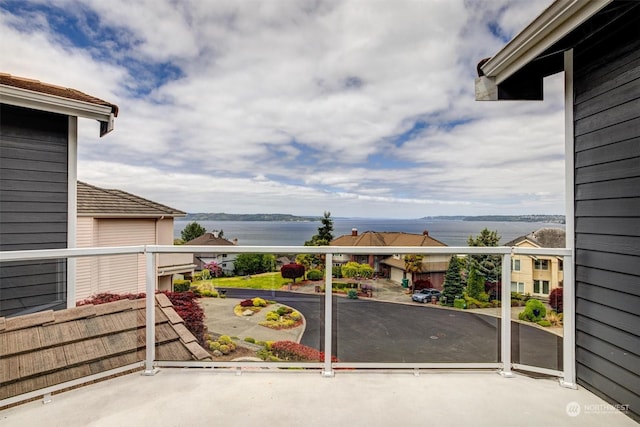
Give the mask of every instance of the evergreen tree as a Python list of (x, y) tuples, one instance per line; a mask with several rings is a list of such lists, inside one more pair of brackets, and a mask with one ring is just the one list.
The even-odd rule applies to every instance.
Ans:
[[(486, 282), (495, 283), (499, 283), (501, 276), (501, 257), (498, 255), (483, 254), (481, 255), (470, 255), (468, 259), (468, 264), (467, 268), (470, 275), (472, 269), (475, 269), (478, 274), (483, 277)], [(498, 246), (500, 238), (496, 231), (490, 231), (485, 227), (475, 239), (471, 235), (468, 240), (468, 246), (479, 247), (494, 247)]]
[(463, 286), (461, 281), (460, 268), (460, 263), (456, 255), (453, 255), (450, 260), (446, 274), (442, 293), (446, 298), (446, 305), (453, 306), (454, 300), (457, 297), (461, 297), (463, 293)]
[(472, 267), (469, 272), (467, 279), (467, 294), (471, 297), (476, 299), (480, 299), (481, 293), (485, 292), (485, 281), (483, 277), (478, 273), (476, 269)]
[(322, 219), (321, 220), (322, 225), (318, 228), (318, 232), (316, 235), (312, 236), (311, 240), (305, 242), (305, 246), (327, 246), (332, 241), (334, 237), (332, 233), (333, 231), (333, 221), (330, 217), (330, 212), (325, 211)]
[(196, 222), (190, 222), (181, 232), (181, 237), (184, 242), (187, 242), (203, 235), (206, 233), (206, 229)]

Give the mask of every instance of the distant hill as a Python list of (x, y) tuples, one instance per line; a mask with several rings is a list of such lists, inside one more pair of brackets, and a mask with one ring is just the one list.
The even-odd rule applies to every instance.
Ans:
[(177, 218), (177, 220), (188, 221), (286, 221), (293, 222), (314, 221), (318, 221), (321, 217), (314, 217), (298, 216), (287, 214), (238, 214), (216, 213), (188, 213), (184, 218)]
[(539, 222), (550, 223), (565, 224), (565, 215), (486, 215), (484, 216), (433, 216), (420, 218), (426, 220), (448, 220), (471, 221), (484, 221), (507, 222)]

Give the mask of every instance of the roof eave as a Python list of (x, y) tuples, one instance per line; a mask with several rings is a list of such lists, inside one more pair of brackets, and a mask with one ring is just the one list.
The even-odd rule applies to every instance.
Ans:
[(546, 50), (614, 0), (557, 0), (538, 16), (498, 52), (479, 67), (482, 75), (476, 79), (476, 100), (498, 100), (497, 86), (522, 69)]
[(101, 137), (113, 130), (116, 112), (114, 106), (102, 105), (86, 102), (30, 90), (6, 85), (0, 84), (0, 98), (1, 102), (6, 104), (45, 111), (72, 116), (94, 119), (100, 122), (100, 135)]
[(165, 218), (170, 218), (183, 217), (187, 214), (179, 213), (159, 213), (149, 214), (127, 213), (115, 213), (93, 212), (78, 212), (77, 216), (80, 217), (108, 218), (138, 218), (142, 219)]

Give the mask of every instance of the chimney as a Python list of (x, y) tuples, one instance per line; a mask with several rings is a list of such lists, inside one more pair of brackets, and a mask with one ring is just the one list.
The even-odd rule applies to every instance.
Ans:
[(424, 235), (422, 236), (429, 236), (429, 234), (428, 230), (424, 230), (422, 234)]
[(236, 238), (233, 239), (233, 244), (236, 245), (238, 245), (238, 239)]
[(352, 236), (354, 237), (358, 235), (358, 231), (357, 228), (352, 228), (351, 235)]

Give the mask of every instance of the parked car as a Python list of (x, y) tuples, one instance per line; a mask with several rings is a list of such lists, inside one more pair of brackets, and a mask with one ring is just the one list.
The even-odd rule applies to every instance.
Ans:
[(439, 290), (431, 288), (428, 288), (420, 290), (412, 295), (412, 301), (423, 303), (427, 303), (431, 301), (431, 300), (434, 295), (438, 301), (440, 299), (441, 293)]

